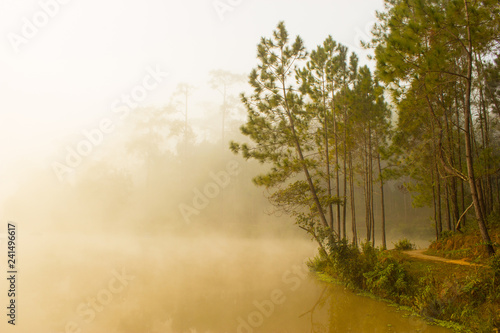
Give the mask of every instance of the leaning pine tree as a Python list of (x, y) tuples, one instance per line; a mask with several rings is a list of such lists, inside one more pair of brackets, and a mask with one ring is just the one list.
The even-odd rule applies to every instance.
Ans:
[(283, 22), (280, 22), (273, 34), (272, 38), (262, 38), (258, 48), (258, 66), (249, 74), (249, 83), (253, 89), (253, 94), (249, 96), (242, 95), (242, 101), (248, 112), (248, 121), (241, 128), (242, 133), (251, 139), (252, 144), (231, 142), (230, 147), (233, 152), (240, 153), (247, 159), (255, 159), (262, 163), (267, 163), (272, 165), (269, 171), (252, 179), (256, 185), (266, 187), (271, 193), (270, 199), (275, 206), (294, 216), (299, 227), (309, 232), (324, 250), (325, 241), (332, 245), (338, 238), (329, 225), (326, 212), (331, 203), (337, 200), (329, 196), (322, 176), (314, 138), (317, 130), (321, 125), (317, 120), (317, 113), (306, 107), (303, 97), (296, 88), (296, 66), (307, 59), (307, 53), (300, 37), (291, 42)]

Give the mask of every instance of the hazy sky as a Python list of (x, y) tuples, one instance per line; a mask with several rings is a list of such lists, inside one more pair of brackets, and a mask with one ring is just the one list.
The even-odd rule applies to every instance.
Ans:
[[(375, 19), (374, 12), (383, 8), (383, 0), (324, 1), (286, 0), (192, 0), (184, 1), (150, 0), (142, 1), (120, 0), (95, 1), (59, 0), (22, 1), (0, 0), (0, 27), (2, 34), (0, 49), (0, 178), (8, 172), (9, 165), (20, 158), (29, 163), (36, 162), (48, 150), (57, 150), (62, 140), (87, 128), (93, 127), (106, 115), (111, 113), (113, 102), (147, 80), (148, 87), (147, 95), (139, 105), (165, 105), (178, 82), (185, 81), (198, 86), (192, 100), (203, 100), (218, 95), (205, 86), (211, 69), (225, 69), (246, 75), (256, 64), (256, 47), (261, 36), (270, 36), (279, 21), (284, 20), (291, 35), (300, 35), (305, 41), (308, 49), (312, 49), (331, 34), (334, 39), (361, 53), (358, 40), (366, 38)], [(200, 104), (194, 103), (192, 112), (201, 115), (204, 111)], [(160, 72), (160, 82), (147, 77), (151, 71)]]

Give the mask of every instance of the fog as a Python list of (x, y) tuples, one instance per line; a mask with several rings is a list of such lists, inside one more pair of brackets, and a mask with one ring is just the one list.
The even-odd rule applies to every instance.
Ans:
[[(304, 264), (317, 253), (317, 245), (301, 230), (294, 225), (292, 218), (277, 211), (268, 203), (266, 191), (253, 185), (250, 179), (266, 168), (229, 152), (224, 142), (199, 139), (195, 134), (187, 141), (177, 133), (178, 122), (166, 107), (135, 109), (90, 156), (81, 156), (80, 165), (71, 168), (71, 172), (62, 172), (52, 164), (46, 168), (24, 166), (14, 191), (4, 202), (3, 220), (15, 222), (17, 229), (17, 323), (14, 329), (2, 321), (2, 331), (31, 332), (305, 332), (318, 327), (331, 331), (352, 329), (365, 332), (390, 324), (403, 328), (437, 330), (412, 317), (403, 318), (399, 313), (333, 286), (328, 287), (317, 281)], [(400, 231), (418, 229), (410, 223), (423, 215), (408, 207), (404, 223), (404, 209), (395, 209), (402, 199), (398, 191), (388, 195), (388, 223), (390, 227), (400, 225)], [(227, 128), (226, 138), (242, 139), (234, 125)], [(342, 314), (344, 310), (336, 300), (364, 310)], [(65, 165), (68, 149), (65, 154), (50, 156), (48, 160)], [(78, 146), (78, 142), (69, 140), (62, 147)], [(5, 279), (0, 286), (5, 291), (9, 287)], [(2, 249), (8, 242), (3, 237)]]
[[(137, 236), (87, 236), (55, 234), (26, 238), (30, 245), (24, 246), (22, 252), (24, 269), (20, 270), (19, 327), (24, 332), (71, 332), (80, 328), (84, 332), (215, 332), (236, 331), (238, 318), (254, 310), (252, 302), (269, 298), (269, 286), (280, 286), (284, 290), (302, 283), (305, 272), (302, 267), (300, 280), (292, 270), (294, 266), (300, 267), (302, 258), (312, 253), (310, 244), (294, 240), (278, 242), (271, 240), (254, 241), (246, 239), (211, 236), (205, 237)], [(306, 300), (307, 298), (291, 298), (291, 303), (299, 303)], [(286, 282), (282, 282), (282, 275), (288, 271)], [(285, 318), (272, 320), (276, 325)], [(259, 272), (259, 277), (255, 279), (255, 272)], [(295, 256), (289, 255), (293, 248)]]

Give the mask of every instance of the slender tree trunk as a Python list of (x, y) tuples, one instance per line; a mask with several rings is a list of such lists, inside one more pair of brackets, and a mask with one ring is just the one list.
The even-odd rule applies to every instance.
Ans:
[(451, 183), (451, 196), (453, 215), (453, 231), (455, 231), (455, 226), (458, 221), (459, 217), (460, 217), (458, 203), (458, 193), (457, 189), (456, 178), (452, 178)]
[[(329, 228), (329, 225), (322, 206), (319, 199), (317, 192), (311, 177), (303, 155), (302, 149), (295, 128), (295, 123), (289, 107), (288, 102), (286, 97), (287, 95), (284, 76), (282, 79), (282, 85), (283, 95), (286, 113), (289, 121), (293, 139), (297, 154), (298, 154), (307, 182), (315, 204), (319, 214), (320, 220), (324, 227)], [(333, 230), (332, 233), (334, 235)]]
[(375, 228), (374, 209), (374, 195), (373, 182), (374, 184), (373, 177), (373, 170), (371, 170), (370, 179), (370, 192), (371, 190), (370, 197), (370, 218), (372, 237), (372, 244), (375, 248)]
[[(453, 216), (453, 232), (460, 216), (458, 203), (457, 186), (457, 181), (456, 177), (452, 177), (449, 184), (450, 198), (452, 204)], [(448, 114), (448, 110), (445, 110), (444, 115), (445, 113), (445, 120), (447, 137), (448, 149), (450, 156), (450, 162), (453, 169), (461, 170), (461, 168), (456, 166), (455, 158), (455, 154), (452, 143), (453, 136), (453, 132), (451, 130), (449, 117), (453, 118), (450, 109), (450, 117)]]
[(406, 198), (407, 192), (406, 188), (402, 187), (404, 188), (403, 193), (404, 209), (404, 223), (406, 224), (408, 223), (407, 214), (408, 216), (407, 211), (407, 202)]
[(374, 207), (373, 192), (374, 194), (373, 187), (373, 166), (372, 145), (371, 135), (372, 136), (371, 124), (369, 120), (369, 157), (368, 155), (369, 161), (369, 189), (370, 197), (369, 195), (370, 201), (369, 203), (370, 207), (369, 211), (370, 213), (370, 223), (372, 236), (372, 245), (375, 246), (375, 235), (374, 212)]
[[(439, 240), (440, 236), (440, 234), (438, 226), (437, 216), (436, 197), (436, 191), (435, 186), (432, 186), (433, 202), (433, 209), (435, 226), (436, 240)], [(434, 168), (431, 168), (431, 176), (432, 184), (436, 183), (435, 182), (435, 175)]]
[(449, 197), (450, 197), (449, 185), (448, 181), (445, 181), (444, 187), (445, 189), (445, 200), (446, 212), (447, 228), (450, 232), (452, 230), (451, 215), (450, 206), (449, 201), (450, 201)]
[(364, 151), (364, 176), (363, 174), (364, 180), (364, 185), (365, 209), (365, 215), (366, 231), (367, 233), (366, 238), (368, 242), (371, 241), (371, 226), (370, 213), (369, 182), (368, 159), (368, 154), (366, 145), (365, 144)]
[(386, 234), (385, 217), (385, 213), (384, 192), (384, 182), (382, 173), (380, 157), (380, 153), (378, 153), (377, 156), (378, 163), (378, 167), (380, 182), (381, 203), (381, 210), (382, 230), (382, 248), (385, 249), (387, 248), (386, 241)]
[(437, 214), (439, 235), (441, 236), (442, 232), (442, 217), (441, 196), (441, 185), (440, 176), (438, 168), (437, 161), (435, 161), (435, 166), (434, 164), (436, 175), (436, 189), (437, 209)]
[(433, 160), (433, 165), (435, 176), (435, 183), (433, 183), (433, 187), (435, 187), (435, 201), (437, 201), (436, 214), (436, 222), (439, 238), (441, 237), (442, 231), (442, 218), (441, 195), (441, 188), (440, 175), (438, 167), (438, 148), (436, 145), (436, 139), (434, 123), (435, 122), (431, 121), (432, 138)]
[[(479, 105), (480, 123), (482, 138), (482, 145), (483, 149), (487, 151), (489, 148), (489, 122), (486, 101), (484, 97), (483, 87), (482, 82), (479, 89), (480, 104)], [(491, 213), (492, 206), (491, 195), (492, 191), (491, 184), (491, 176), (489, 173), (490, 165), (490, 161), (489, 156), (487, 153), (485, 156), (484, 167), (487, 173), (484, 179), (483, 184), (484, 205), (485, 217)]]
[[(337, 135), (338, 133), (336, 116), (335, 115), (335, 110), (333, 114), (334, 127), (334, 131), (335, 153), (335, 162), (336, 184), (336, 195), (338, 199), (340, 196), (340, 191), (339, 187), (340, 183), (339, 178), (339, 173), (338, 152), (338, 142)], [(341, 226), (341, 219), (340, 204), (338, 201), (337, 206), (337, 228), (339, 235), (342, 239), (346, 237), (344, 228), (344, 233), (342, 233)]]
[(474, 173), (473, 156), (471, 141), (471, 98), (472, 76), (472, 42), (470, 28), (468, 8), (467, 0), (464, 0), (467, 19), (467, 35), (468, 49), (466, 50), (467, 60), (467, 68), (466, 87), (464, 111), (464, 129), (465, 137), (466, 159), (469, 183), (475, 211), (476, 218), (478, 222), (479, 229), (483, 240), (486, 244), (486, 247), (489, 254), (494, 254), (494, 249), (492, 245), (486, 225), (484, 216), (482, 214), (481, 205), (479, 199), (475, 175)]
[[(462, 146), (460, 121), (459, 108), (459, 104), (457, 99), (455, 96), (456, 114), (457, 130), (458, 152), (457, 157), (458, 155), (458, 168), (461, 172), (462, 170)], [(462, 211), (465, 211), (466, 207), (465, 202), (465, 190), (464, 181), (461, 179), (459, 179), (460, 187), (461, 201), (461, 205)], [(465, 226), (466, 224), (466, 215), (464, 215), (462, 220), (463, 222), (459, 225), (458, 230), (460, 230), (461, 226)]]
[(485, 220), (488, 215), (485, 202), (486, 201), (485, 196), (484, 189), (484, 185), (483, 187), (484, 182), (478, 179), (476, 179), (478, 192), (478, 198), (481, 205), (482, 212), (483, 218), (484, 216)]
[[(325, 147), (326, 163), (327, 185), (328, 197), (331, 198), (332, 194), (331, 182), (330, 159), (329, 153), (328, 122), (326, 102), (325, 98), (323, 95), (324, 117), (324, 131), (325, 135), (324, 139)], [(329, 220), (329, 224), (332, 231), (334, 227), (333, 214), (333, 204), (330, 202), (328, 206)], [(325, 90), (324, 86), (323, 87)]]
[(311, 177), (304, 158), (302, 151), (295, 129), (293, 119), (289, 112), (289, 119), (291, 123), (291, 128), (297, 153), (301, 162), (304, 173), (306, 177), (307, 182), (312, 195), (320, 217), (320, 220), (325, 227), (330, 228), (318, 197), (317, 192)]
[(354, 173), (352, 159), (352, 154), (353, 153), (349, 152), (349, 169), (350, 175), (349, 179), (350, 191), (351, 216), (352, 232), (353, 242), (356, 246), (357, 244), (357, 228), (356, 224), (355, 203), (355, 198), (354, 177)]
[(345, 236), (347, 239), (346, 229), (346, 221), (347, 199), (347, 147), (346, 141), (347, 139), (346, 126), (346, 113), (344, 113), (344, 142), (343, 146), (344, 150), (343, 155), (343, 172), (344, 176), (343, 189), (343, 203), (344, 201), (342, 212), (342, 222), (344, 238)]
[(348, 121), (347, 116), (347, 110), (346, 89), (345, 77), (344, 79), (343, 86), (344, 90), (343, 99), (343, 118), (344, 123), (343, 130), (343, 176), (344, 174), (343, 183), (343, 203), (344, 201), (342, 212), (342, 224), (344, 237), (348, 238), (347, 237), (346, 228), (346, 221), (347, 199), (347, 125)]
[[(477, 159), (480, 159), (479, 152), (480, 150), (477, 143), (475, 129), (471, 112), (470, 121), (470, 128), (471, 146), (471, 150), (473, 154), (472, 158), (474, 161), (474, 154)], [(487, 215), (484, 200), (484, 196), (482, 184), (482, 180), (480, 178), (476, 178), (476, 187), (479, 204), (481, 210), (481, 214), (485, 220)], [(480, 173), (483, 173), (482, 170), (479, 170)]]
[[(490, 146), (490, 139), (491, 135), (490, 130), (490, 123), (487, 100), (485, 95), (487, 95), (489, 90), (488, 85), (485, 86), (481, 83), (480, 92), (480, 97), (482, 106), (485, 129), (484, 142), (484, 149), (489, 150)], [(486, 193), (488, 194), (487, 199), (487, 205), (488, 213), (492, 212), (494, 205), (494, 201), (493, 176), (489, 172), (486, 179)], [(481, 82), (485, 82), (483, 61), (479, 53), (477, 62), (481, 71)], [(486, 170), (489, 170), (491, 167), (491, 160), (487, 154), (485, 164)], [(497, 99), (493, 99), (494, 106), (497, 106), (498, 111), (498, 106), (495, 101)]]

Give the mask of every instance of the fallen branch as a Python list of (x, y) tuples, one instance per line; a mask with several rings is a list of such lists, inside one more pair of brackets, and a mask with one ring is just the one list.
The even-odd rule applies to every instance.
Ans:
[(456, 226), (456, 230), (460, 231), (459, 225), (460, 225), (462, 219), (470, 208), (474, 205), (473, 204), (472, 202), (471, 205), (464, 211), (460, 217)]

